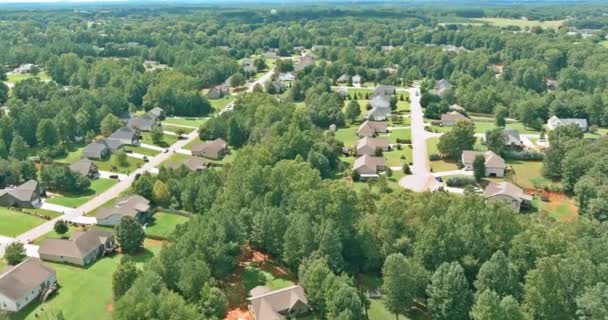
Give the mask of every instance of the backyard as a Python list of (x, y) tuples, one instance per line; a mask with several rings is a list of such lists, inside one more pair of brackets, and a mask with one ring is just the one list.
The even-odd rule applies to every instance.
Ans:
[[(111, 320), (112, 300), (112, 275), (120, 261), (121, 255), (107, 256), (97, 261), (89, 267), (83, 268), (54, 263), (47, 264), (57, 271), (57, 279), (60, 286), (57, 292), (52, 295), (44, 304), (34, 303), (11, 317), (12, 320), (33, 319), (55, 319), (56, 313), (60, 311), (65, 315), (66, 319)], [(142, 252), (132, 256), (140, 268), (160, 251), (161, 241), (146, 240)]]
[(72, 194), (63, 194), (52, 197), (46, 201), (50, 203), (72, 208), (75, 208), (87, 202), (95, 196), (105, 191), (117, 183), (117, 181), (113, 179), (103, 179), (99, 178), (91, 181), (91, 186), (85, 191), (80, 193)]
[(225, 108), (229, 103), (235, 100), (234, 96), (227, 95), (229, 96), (224, 96), (223, 98), (217, 99), (210, 99), (208, 100), (211, 105), (211, 106), (215, 112), (218, 112)]
[(15, 84), (26, 79), (37, 77), (38, 78), (42, 81), (50, 81), (51, 79), (49, 75), (44, 71), (42, 71), (36, 75), (30, 74), (31, 73), (21, 74), (8, 74), (7, 76), (7, 80), (6, 82), (10, 83)]
[(181, 215), (164, 212), (156, 212), (153, 216), (153, 221), (146, 227), (145, 232), (146, 235), (167, 238), (171, 235), (177, 226), (186, 222), (190, 219)]
[(162, 138), (158, 143), (154, 143), (151, 133), (147, 132), (146, 132), (142, 134), (142, 139), (141, 141), (143, 144), (154, 145), (164, 148), (166, 148), (170, 146), (176, 142), (178, 137), (174, 135), (164, 134)]
[(7, 209), (8, 208), (0, 207), (0, 235), (11, 237), (17, 236), (45, 222), (43, 219), (24, 213)]
[(131, 157), (127, 157), (127, 162), (126, 166), (118, 166), (116, 159), (116, 154), (112, 154), (111, 158), (104, 160), (95, 160), (94, 162), (97, 166), (100, 171), (106, 171), (122, 173), (129, 173), (139, 168), (144, 164), (143, 160)]
[(163, 120), (163, 124), (167, 124), (171, 125), (172, 124), (198, 128), (201, 125), (206, 121), (208, 120), (208, 117), (167, 117), (167, 118)]
[(81, 159), (82, 157), (83, 149), (83, 145), (81, 144), (79, 145), (72, 145), (68, 146), (68, 152), (65, 156), (52, 159), (56, 162), (66, 164), (71, 164)]

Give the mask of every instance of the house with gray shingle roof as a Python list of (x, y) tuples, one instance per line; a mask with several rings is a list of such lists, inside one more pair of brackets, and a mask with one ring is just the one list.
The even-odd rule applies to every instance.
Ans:
[(69, 167), (71, 171), (75, 172), (84, 177), (87, 177), (91, 179), (95, 179), (99, 177), (99, 172), (98, 168), (95, 163), (88, 159), (84, 158), (72, 164)]
[(111, 150), (104, 138), (100, 140), (96, 140), (87, 145), (83, 150), (83, 156), (89, 159), (95, 159), (99, 160), (107, 158), (111, 154)]
[(294, 285), (294, 286), (272, 291), (270, 288), (263, 286), (256, 287), (249, 292), (251, 297), (247, 299), (250, 302), (249, 309), (257, 320), (275, 320), (294, 319), (307, 313), (311, 310), (306, 296), (304, 290), (301, 286)]
[(444, 126), (451, 126), (456, 124), (456, 123), (461, 121), (466, 122), (471, 122), (471, 120), (467, 117), (459, 112), (455, 111), (452, 111), (441, 115), (441, 125)]
[(213, 87), (207, 94), (207, 98), (212, 99), (219, 99), (229, 94), (229, 87), (226, 85), (220, 85)]
[(558, 118), (557, 116), (553, 116), (547, 120), (547, 127), (551, 130), (553, 130), (560, 126), (568, 125), (570, 124), (574, 124), (578, 126), (581, 130), (586, 132), (588, 129), (588, 124), (586, 119), (578, 118)]
[(52, 239), (48, 238), (43, 240), (38, 251), (40, 258), (46, 261), (65, 263), (82, 266), (85, 266), (95, 261), (106, 254), (114, 251), (116, 247), (113, 234), (110, 232), (94, 228), (84, 232), (75, 230), (69, 239)]
[(35, 180), (30, 180), (16, 187), (9, 187), (0, 190), (0, 206), (7, 207), (34, 208), (40, 205), (40, 194), (41, 194), (38, 182)]
[(378, 96), (382, 96), (389, 97), (395, 94), (396, 94), (396, 90), (395, 86), (391, 85), (378, 85), (374, 90), (372, 94), (371, 95), (372, 98)]
[(445, 79), (442, 79), (437, 82), (435, 87), (431, 90), (430, 91), (431, 94), (439, 96), (442, 96), (454, 87)]
[(383, 121), (390, 117), (392, 111), (390, 107), (390, 102), (386, 96), (378, 95), (370, 100), (370, 106), (373, 108), (367, 113), (366, 119), (370, 120), (379, 121)]
[(192, 146), (191, 151), (192, 155), (206, 158), (211, 159), (218, 160), (224, 157), (228, 152), (228, 146), (226, 142), (220, 138), (210, 141), (206, 141), (202, 143), (196, 144)]
[(180, 162), (174, 163), (169, 164), (168, 167), (172, 169), (177, 169), (183, 167), (184, 167), (189, 170), (195, 172), (201, 171), (207, 168), (208, 164), (207, 163), (203, 158), (191, 156), (187, 158)]
[(57, 280), (55, 271), (37, 258), (29, 258), (17, 265), (8, 267), (0, 273), (0, 310), (12, 312), (17, 312), (23, 309), (33, 301), (43, 297), (55, 289)]
[(388, 131), (387, 127), (387, 123), (383, 121), (375, 121), (365, 120), (359, 127), (357, 131), (357, 136), (361, 138), (364, 137), (371, 137), (375, 136), (379, 133), (385, 133)]
[(149, 217), (151, 208), (149, 200), (138, 195), (135, 195), (119, 200), (115, 206), (101, 208), (96, 217), (97, 219), (97, 224), (104, 226), (114, 226), (118, 224), (123, 217), (130, 216), (142, 224), (146, 222)]
[(353, 171), (356, 171), (362, 178), (373, 177), (377, 177), (378, 172), (386, 169), (385, 159), (382, 157), (378, 157), (367, 155), (363, 155), (354, 160)]
[(378, 151), (384, 152), (389, 150), (389, 143), (388, 138), (382, 138), (364, 137), (359, 139), (355, 146), (356, 156), (366, 155), (375, 156)]
[(474, 170), (473, 165), (475, 158), (479, 155), (483, 156), (485, 160), (485, 171), (486, 176), (491, 177), (493, 176), (498, 177), (503, 177), (506, 167), (504, 159), (492, 151), (481, 152), (477, 151), (463, 151), (461, 161), (464, 167), (463, 169), (469, 171)]
[(112, 151), (116, 151), (125, 145), (129, 145), (136, 146), (140, 144), (140, 129), (125, 126), (117, 130), (108, 137), (105, 141), (108, 146)]

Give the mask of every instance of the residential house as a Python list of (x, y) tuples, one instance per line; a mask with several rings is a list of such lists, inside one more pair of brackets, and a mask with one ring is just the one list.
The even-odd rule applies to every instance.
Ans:
[(106, 254), (114, 251), (116, 246), (114, 239), (114, 235), (110, 232), (95, 228), (92, 228), (87, 231), (75, 231), (69, 239), (52, 239), (48, 238), (43, 240), (38, 251), (39, 255), (42, 260), (84, 266), (88, 265)]
[(71, 171), (75, 172), (84, 177), (87, 177), (91, 179), (95, 179), (99, 177), (99, 171), (97, 165), (93, 162), (87, 158), (83, 158), (72, 164), (69, 167)]
[(504, 173), (506, 167), (504, 159), (495, 153), (491, 151), (482, 152), (474, 151), (463, 151), (462, 158), (461, 160), (465, 170), (469, 171), (473, 170), (473, 165), (475, 158), (479, 155), (483, 156), (485, 160), (485, 171), (486, 176), (491, 177), (504, 177)]
[(312, 51), (319, 51), (325, 49), (329, 48), (328, 47), (327, 45), (313, 45), (311, 48)]
[(292, 72), (288, 72), (284, 73), (280, 73), (278, 77), (279, 81), (285, 82), (288, 81), (294, 81), (296, 77), (295, 76)]
[(269, 52), (264, 53), (264, 58), (269, 59), (278, 59), (278, 56), (276, 52), (272, 51), (267, 51)]
[(256, 66), (252, 65), (248, 65), (243, 67), (243, 71), (247, 74), (252, 75), (256, 74), (258, 72), (258, 68)]
[(140, 131), (151, 131), (155, 126), (160, 125), (160, 119), (156, 115), (149, 113), (145, 113), (144, 115), (140, 116), (135, 115), (130, 118), (127, 124), (128, 127), (131, 128), (136, 129)]
[(244, 67), (246, 66), (250, 66), (254, 65), (254, 60), (250, 58), (246, 58), (242, 60), (241, 59), (240, 66)]
[(12, 70), (12, 73), (15, 74), (27, 74), (31, 72), (34, 67), (38, 67), (34, 64), (29, 64), (22, 64), (18, 67)]
[(32, 208), (39, 206), (41, 202), (40, 196), (41, 192), (38, 182), (35, 180), (30, 180), (16, 187), (8, 187), (0, 190), (0, 206), (7, 207)]
[(286, 87), (284, 83), (280, 81), (272, 81), (271, 85), (272, 85), (273, 88), (275, 93), (279, 94), (284, 92), (286, 89)]
[(190, 156), (182, 161), (176, 163), (172, 163), (168, 165), (168, 167), (173, 169), (177, 169), (183, 166), (184, 167), (189, 170), (194, 172), (198, 172), (203, 170), (207, 168), (208, 164), (207, 163), (203, 158)]
[(116, 205), (112, 207), (102, 207), (96, 217), (97, 219), (97, 224), (104, 226), (114, 226), (118, 224), (123, 217), (130, 216), (142, 224), (145, 224), (150, 214), (150, 202), (145, 198), (138, 195), (134, 195), (124, 199), (118, 200)]
[(338, 93), (342, 98), (346, 98), (348, 95), (348, 89), (344, 87), (340, 87), (336, 89), (336, 93)]
[(459, 112), (463, 114), (467, 113), (466, 112), (465, 108), (457, 104), (453, 104), (449, 106), (449, 110), (451, 111), (455, 111)]
[(390, 117), (392, 111), (390, 107), (390, 102), (386, 96), (378, 95), (370, 100), (370, 104), (372, 108), (368, 113), (366, 117), (367, 120), (383, 121)]
[(356, 155), (359, 156), (365, 155), (376, 156), (379, 151), (385, 152), (389, 150), (389, 143), (388, 138), (382, 138), (364, 137), (359, 139), (355, 147)]
[(96, 140), (87, 145), (83, 150), (83, 156), (89, 159), (94, 159), (99, 160), (107, 158), (111, 152), (111, 150), (105, 140), (104, 138), (100, 140)]
[(441, 115), (441, 125), (444, 126), (451, 126), (456, 124), (457, 122), (462, 121), (467, 122), (471, 122), (471, 120), (467, 117), (459, 112), (455, 111), (452, 111)]
[[(518, 131), (513, 129), (503, 129), (502, 131), (505, 141), (505, 145), (509, 147), (519, 149), (519, 148), (523, 148), (524, 146), (521, 140), (520, 135)], [(487, 140), (487, 132), (485, 138), (484, 136), (484, 140)]]
[(154, 107), (154, 108), (148, 111), (147, 114), (149, 114), (151, 117), (155, 117), (156, 121), (160, 122), (166, 118), (165, 110), (159, 107)]
[(558, 87), (558, 83), (556, 80), (552, 79), (546, 79), (545, 82), (545, 88), (546, 86), (547, 90), (552, 91), (556, 90)]
[(306, 67), (310, 65), (314, 65), (314, 57), (310, 55), (305, 55), (301, 57), (300, 56), (299, 62), (294, 66), (294, 70), (296, 73), (301, 71), (305, 69)]
[(352, 85), (357, 87), (361, 85), (361, 83), (363, 80), (361, 76), (360, 75), (356, 75), (352, 77)]
[(209, 91), (206, 95), (208, 99), (219, 99), (229, 94), (229, 87), (226, 85), (218, 85), (209, 90)]
[(249, 293), (251, 297), (247, 299), (250, 302), (249, 309), (254, 316), (256, 320), (275, 320), (294, 319), (307, 313), (311, 310), (306, 296), (304, 290), (301, 286), (296, 285), (289, 287), (273, 291), (269, 288), (264, 286), (259, 286), (252, 289)]
[(586, 119), (574, 118), (569, 118), (561, 119), (556, 116), (553, 116), (547, 120), (547, 127), (551, 130), (553, 130), (560, 126), (574, 124), (576, 124), (581, 130), (586, 132), (588, 129), (588, 124)]
[(117, 130), (108, 137), (105, 141), (107, 145), (112, 151), (116, 151), (125, 145), (129, 145), (136, 146), (140, 144), (140, 131), (138, 128), (130, 127), (125, 126)]
[(447, 80), (443, 79), (439, 80), (434, 88), (430, 90), (430, 93), (434, 95), (441, 96), (442, 96), (453, 88), (453, 87)]
[(389, 97), (395, 94), (396, 94), (396, 90), (395, 86), (389, 85), (378, 85), (375, 89), (371, 95), (372, 98), (378, 96), (382, 96)]
[(49, 267), (37, 258), (28, 258), (28, 259), (14, 266), (10, 266), (4, 269), (0, 274), (0, 310), (11, 312), (18, 312), (24, 308), (33, 301), (41, 297), (44, 299), (51, 292), (55, 289), (57, 280), (55, 270)]
[(228, 145), (222, 138), (218, 138), (212, 141), (206, 141), (203, 143), (195, 144), (191, 149), (192, 155), (199, 156), (211, 159), (218, 160), (224, 157), (228, 152)]
[(356, 134), (359, 138), (366, 137), (373, 137), (380, 133), (385, 133), (388, 131), (387, 127), (387, 123), (382, 121), (375, 121), (365, 120), (359, 127)]
[(363, 178), (372, 177), (376, 177), (378, 172), (386, 169), (385, 159), (382, 157), (378, 157), (367, 155), (363, 155), (354, 160), (353, 171), (355, 171)]
[(344, 74), (340, 76), (336, 81), (337, 83), (344, 84), (348, 83), (348, 82), (350, 78), (351, 77), (347, 74)]
[(496, 183), (492, 182), (484, 189), (484, 197), (489, 200), (496, 200), (505, 202), (511, 206), (515, 212), (519, 212), (522, 206), (526, 207), (530, 204), (533, 198), (532, 196), (524, 193), (522, 189), (515, 185), (509, 182), (502, 182)]

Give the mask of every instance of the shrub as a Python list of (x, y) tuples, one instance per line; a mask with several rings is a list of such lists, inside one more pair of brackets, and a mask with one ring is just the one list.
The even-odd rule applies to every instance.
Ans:
[(397, 138), (396, 141), (399, 144), (411, 144), (411, 139), (405, 139)]
[(430, 161), (437, 161), (441, 159), (439, 155), (434, 153), (432, 154), (430, 154), (429, 157)]
[(460, 187), (460, 188), (468, 186), (474, 186), (477, 184), (475, 179), (474, 177), (462, 176), (456, 176), (454, 177), (450, 177), (446, 179), (446, 185), (450, 187)]
[(441, 125), (441, 121), (437, 120), (432, 120), (431, 123), (431, 125), (437, 126)]
[(356, 171), (352, 171), (352, 172), (351, 176), (353, 181), (355, 181), (355, 182), (360, 180), (360, 174)]
[(509, 151), (504, 154), (506, 159), (514, 160), (533, 161), (538, 161), (543, 160), (544, 156), (544, 154), (540, 152), (534, 151)]

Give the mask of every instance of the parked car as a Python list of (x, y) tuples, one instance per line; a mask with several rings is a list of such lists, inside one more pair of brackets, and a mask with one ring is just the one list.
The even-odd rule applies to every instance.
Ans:
[(127, 153), (133, 153), (133, 151), (129, 149), (124, 149), (124, 152)]
[(149, 162), (149, 160), (147, 156), (144, 156), (143, 159), (144, 162)]
[(117, 179), (120, 177), (116, 174), (112, 174), (114, 175), (110, 175), (109, 178), (112, 179)]

